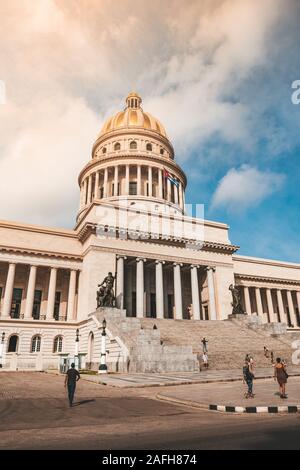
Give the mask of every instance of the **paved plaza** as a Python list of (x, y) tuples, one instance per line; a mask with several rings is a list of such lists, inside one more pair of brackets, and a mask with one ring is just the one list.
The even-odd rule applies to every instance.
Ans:
[[(157, 394), (175, 395), (184, 399), (188, 397), (195, 399), (198, 395), (203, 397), (211, 396), (212, 390), (221, 396), (225, 389), (240, 394), (242, 387), (240, 382), (200, 384), (166, 387), (120, 388), (97, 384), (82, 380), (78, 384), (74, 407), (69, 409), (64, 385), (64, 377), (45, 373), (16, 373), (0, 372), (0, 449), (174, 449), (299, 449), (300, 415), (239, 415), (214, 412), (174, 403), (169, 403), (157, 399)], [(256, 387), (262, 389), (269, 388), (271, 397), (276, 392), (275, 382), (261, 380), (256, 382)], [(289, 389), (299, 385), (300, 379), (289, 379)]]

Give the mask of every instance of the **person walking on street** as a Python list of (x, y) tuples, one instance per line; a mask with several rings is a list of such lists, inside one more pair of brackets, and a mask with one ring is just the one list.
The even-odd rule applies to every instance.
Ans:
[(254, 375), (252, 363), (251, 364), (250, 360), (245, 360), (245, 363), (243, 369), (243, 383), (246, 383), (248, 388), (247, 392), (245, 394), (245, 398), (254, 398), (253, 389), (253, 383)]
[(208, 346), (207, 348), (208, 339), (207, 341), (205, 337), (203, 337), (202, 341), (203, 353), (207, 353), (208, 351)]
[(285, 399), (287, 398), (286, 391), (286, 386), (288, 375), (287, 373), (285, 364), (282, 362), (280, 357), (276, 357), (276, 362), (274, 368), (274, 380), (278, 382), (279, 386), (280, 396), (281, 398)]
[(80, 375), (78, 371), (75, 369), (75, 365), (76, 364), (72, 363), (71, 368), (67, 371), (65, 379), (65, 387), (67, 387), (68, 391), (69, 406), (72, 407), (73, 403), (76, 386), (76, 382), (80, 379)]

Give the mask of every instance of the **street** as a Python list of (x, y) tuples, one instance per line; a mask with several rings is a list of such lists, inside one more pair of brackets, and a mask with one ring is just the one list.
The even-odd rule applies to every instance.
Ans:
[(299, 414), (287, 415), (237, 415), (205, 411), (185, 406), (162, 402), (155, 399), (158, 393), (176, 387), (157, 387), (133, 389), (119, 389), (87, 382), (83, 380), (79, 382), (75, 397), (75, 407), (69, 408), (63, 383), (65, 377), (41, 373), (14, 373), (0, 372), (0, 449), (142, 449), (146, 450), (163, 449), (299, 449), (300, 423)]

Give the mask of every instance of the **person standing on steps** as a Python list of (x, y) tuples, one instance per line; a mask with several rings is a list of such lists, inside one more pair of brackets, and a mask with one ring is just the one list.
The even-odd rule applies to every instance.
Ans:
[(204, 336), (201, 342), (202, 342), (203, 353), (207, 353), (208, 351), (208, 346), (207, 348), (208, 339), (207, 341), (205, 337)]
[(205, 369), (207, 370), (209, 366), (208, 361), (208, 356), (206, 352), (204, 352), (202, 356), (202, 357), (204, 368)]
[(67, 387), (68, 391), (69, 406), (72, 407), (73, 403), (76, 386), (76, 382), (80, 379), (80, 375), (78, 371), (75, 369), (75, 365), (76, 364), (72, 363), (71, 368), (67, 371), (65, 379), (65, 387)]
[(286, 386), (288, 375), (286, 369), (285, 362), (284, 364), (280, 357), (276, 357), (276, 362), (274, 368), (274, 380), (278, 382), (279, 386), (280, 396), (281, 398), (286, 399), (287, 398), (286, 391)]

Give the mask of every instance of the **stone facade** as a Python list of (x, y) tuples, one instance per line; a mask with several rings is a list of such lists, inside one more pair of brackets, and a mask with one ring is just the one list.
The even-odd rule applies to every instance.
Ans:
[[(79, 329), (79, 350), (83, 365), (96, 368), (100, 358), (101, 328), (99, 313), (95, 312), (97, 287), (109, 271), (116, 275), (116, 306), (136, 324), (144, 318), (208, 321), (226, 320), (231, 313), (231, 294), (228, 288), (231, 283), (241, 288), (244, 309), (247, 315), (259, 318), (262, 324), (281, 324), (280, 328), (272, 325), (270, 331), (299, 328), (300, 290), (300, 265), (240, 256), (236, 253), (238, 247), (230, 243), (227, 224), (185, 216), (185, 200), (186, 176), (175, 160), (174, 150), (161, 123), (141, 109), (141, 98), (133, 93), (127, 97), (126, 108), (106, 122), (92, 149), (92, 158), (79, 174), (80, 202), (74, 230), (55, 229), (0, 220), (0, 354), (0, 359), (4, 368), (33, 369), (57, 368), (68, 357), (74, 357), (76, 330)], [(135, 339), (140, 348), (137, 352), (128, 336), (123, 338), (114, 319), (114, 327), (108, 323), (108, 362), (112, 370), (126, 370), (131, 356), (131, 370), (139, 371), (168, 369), (173, 370), (171, 355), (176, 356), (176, 350), (169, 351), (159, 343), (159, 331), (139, 333)], [(181, 370), (194, 370), (194, 359), (188, 347), (179, 351), (177, 366)]]

